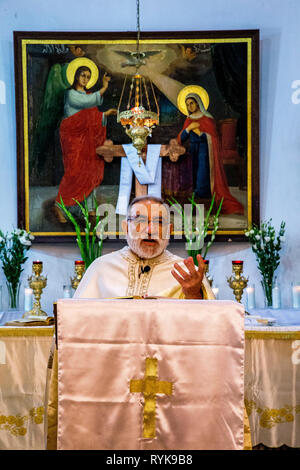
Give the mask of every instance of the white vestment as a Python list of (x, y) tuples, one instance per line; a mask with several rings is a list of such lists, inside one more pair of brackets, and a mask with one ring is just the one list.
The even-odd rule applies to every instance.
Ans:
[[(74, 298), (104, 298), (142, 296), (158, 296), (176, 298), (184, 298), (181, 287), (171, 273), (175, 262), (182, 263), (183, 259), (166, 250), (160, 255), (151, 259), (142, 259), (135, 255), (127, 246), (122, 249), (103, 256), (95, 260), (87, 270), (74, 295)], [(207, 299), (214, 299), (214, 295), (206, 278), (204, 277), (202, 285), (203, 297)]]

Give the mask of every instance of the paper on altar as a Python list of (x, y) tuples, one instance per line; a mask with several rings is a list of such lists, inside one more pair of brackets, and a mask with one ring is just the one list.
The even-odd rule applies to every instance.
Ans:
[[(58, 432), (58, 449), (181, 449), (243, 449), (244, 371), (244, 310), (241, 304), (228, 301), (164, 300), (84, 300), (64, 299), (58, 301), (58, 355), (59, 359)], [(144, 379), (146, 358), (156, 358), (158, 362), (158, 380), (172, 382), (172, 395), (156, 394), (155, 438), (149, 439), (143, 437), (144, 394), (130, 392), (130, 381)]]

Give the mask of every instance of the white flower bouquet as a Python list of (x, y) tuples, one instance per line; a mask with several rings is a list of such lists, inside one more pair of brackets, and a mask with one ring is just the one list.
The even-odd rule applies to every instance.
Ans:
[(31, 233), (21, 229), (15, 229), (14, 231), (5, 235), (0, 229), (0, 258), (2, 262), (2, 266), (6, 279), (9, 296), (10, 308), (17, 308), (20, 281), (20, 277), (23, 270), (22, 265), (26, 262), (27, 258), (26, 254), (32, 244), (34, 237)]
[(258, 264), (258, 268), (262, 276), (262, 284), (268, 306), (272, 306), (272, 290), (274, 274), (280, 263), (280, 257), (279, 252), (282, 248), (282, 244), (285, 240), (284, 236), (285, 230), (285, 222), (281, 222), (279, 232), (276, 236), (275, 228), (271, 224), (272, 218), (269, 221), (261, 223), (260, 227), (253, 225), (249, 231), (245, 232), (245, 234), (252, 246), (252, 250), (256, 257)]

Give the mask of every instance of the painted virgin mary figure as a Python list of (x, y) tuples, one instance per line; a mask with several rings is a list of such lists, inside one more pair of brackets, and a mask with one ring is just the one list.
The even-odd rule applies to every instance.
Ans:
[[(104, 74), (102, 88), (92, 93), (88, 91), (98, 80), (99, 71), (95, 63), (87, 58), (78, 58), (69, 63), (66, 73), (68, 81), (71, 86), (65, 93), (64, 116), (60, 126), (60, 140), (63, 158), (64, 174), (60, 183), (56, 201), (60, 202), (61, 198), (66, 206), (72, 206), (76, 205), (76, 200), (80, 202), (89, 197), (94, 189), (101, 184), (104, 176), (104, 158), (96, 154), (96, 148), (104, 143), (106, 136), (106, 116), (116, 114), (116, 110), (110, 109), (102, 113), (98, 108), (103, 102), (103, 96), (109, 85), (110, 77)], [(58, 219), (61, 223), (66, 223), (66, 218), (55, 204), (55, 212)]]
[(193, 185), (195, 196), (199, 198), (211, 198), (212, 194), (216, 194), (216, 202), (218, 205), (223, 197), (223, 203), (221, 212), (224, 214), (244, 214), (244, 207), (231, 194), (228, 186), (224, 168), (220, 155), (220, 144), (215, 121), (213, 117), (207, 110), (209, 102), (209, 97), (206, 91), (201, 86), (191, 85), (183, 88), (178, 95), (177, 101), (179, 110), (187, 116), (182, 130), (178, 136), (178, 141), (180, 144), (189, 140), (190, 152), (192, 157), (193, 175)]

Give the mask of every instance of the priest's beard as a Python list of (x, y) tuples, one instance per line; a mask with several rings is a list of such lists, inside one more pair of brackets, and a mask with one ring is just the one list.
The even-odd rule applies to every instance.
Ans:
[(155, 238), (153, 244), (147, 245), (146, 239), (140, 238), (131, 238), (127, 232), (126, 238), (128, 245), (132, 252), (138, 256), (143, 259), (150, 259), (158, 256), (163, 253), (167, 246), (169, 242), (169, 238), (163, 239)]

